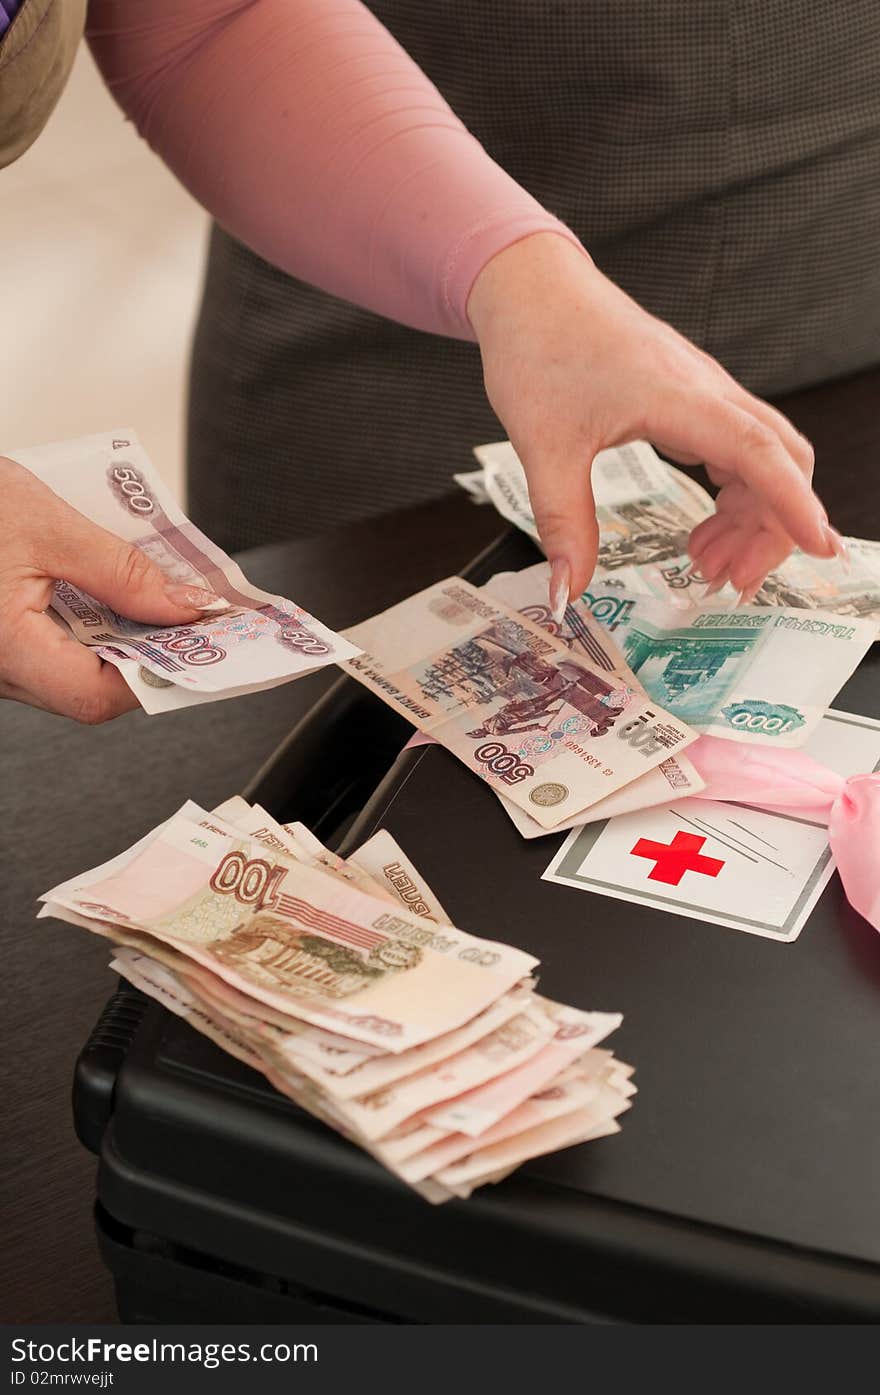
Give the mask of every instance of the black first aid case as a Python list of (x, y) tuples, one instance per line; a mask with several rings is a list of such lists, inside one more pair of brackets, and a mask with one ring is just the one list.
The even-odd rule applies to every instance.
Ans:
[[(579, 1007), (623, 1012), (624, 1023), (608, 1044), (636, 1069), (637, 1095), (620, 1134), (528, 1163), (501, 1184), (435, 1208), (178, 1019), (125, 985), (113, 996), (77, 1064), (73, 1104), (79, 1136), (98, 1156), (96, 1218), (99, 1244), (116, 1283), (120, 1317), (126, 1321), (506, 1323), (877, 1321), (880, 1317), (880, 1121), (877, 1042), (880, 1019), (880, 936), (847, 905), (835, 874), (796, 943), (786, 944), (540, 880), (562, 836), (523, 841), (491, 793), (440, 746), (403, 749), (411, 728), (347, 677), (336, 684), (286, 741), (246, 793), (282, 820), (300, 819), (342, 853), (384, 825), (399, 841), (460, 927), (522, 947), (539, 957), (541, 991)], [(529, 542), (511, 534), (478, 559), (467, 574), (476, 582), (535, 560)], [(871, 653), (836, 702), (842, 710), (878, 717), (878, 655)]]

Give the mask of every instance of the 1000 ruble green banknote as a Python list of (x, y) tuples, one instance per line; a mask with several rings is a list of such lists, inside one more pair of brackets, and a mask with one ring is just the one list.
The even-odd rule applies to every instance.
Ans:
[(718, 598), (684, 611), (660, 600), (609, 587), (602, 577), (594, 579), (581, 597), (569, 604), (561, 624), (554, 623), (547, 604), (549, 564), (541, 563), (517, 573), (499, 574), (488, 583), (485, 592), (536, 618), (577, 655), (597, 623), (615, 637), (625, 660), (646, 692), (675, 718), (704, 733), (749, 743), (797, 747), (803, 744), (876, 638), (877, 622), (822, 612), (752, 606), (735, 608), (718, 605)]

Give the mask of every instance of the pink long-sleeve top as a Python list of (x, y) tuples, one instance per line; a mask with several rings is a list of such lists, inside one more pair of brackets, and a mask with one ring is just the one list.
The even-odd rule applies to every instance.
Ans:
[(131, 0), (90, 0), (87, 31), (93, 53), (113, 94), (151, 146), (222, 225), (272, 264), (341, 297), (418, 328), (460, 338), (474, 338), (466, 313), (468, 294), (480, 270), (498, 252), (535, 231), (574, 236), (497, 165), (464, 127), (427, 77), (359, 0)]

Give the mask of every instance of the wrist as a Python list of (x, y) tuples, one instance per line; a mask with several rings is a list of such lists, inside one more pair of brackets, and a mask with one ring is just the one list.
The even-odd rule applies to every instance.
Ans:
[(550, 286), (557, 285), (576, 275), (583, 276), (585, 269), (596, 270), (585, 248), (561, 225), (559, 231), (551, 230), (532, 233), (496, 253), (483, 267), (475, 279), (467, 299), (466, 314), (479, 341), (489, 334), (501, 311), (517, 310), (530, 304)]

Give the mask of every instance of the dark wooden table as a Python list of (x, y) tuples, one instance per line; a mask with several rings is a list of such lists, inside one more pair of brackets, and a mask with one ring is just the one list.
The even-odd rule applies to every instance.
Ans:
[[(106, 946), (83, 932), (51, 922), (34, 922), (35, 897), (53, 884), (122, 850), (190, 796), (208, 807), (241, 788), (332, 679), (332, 672), (261, 694), (155, 718), (138, 713), (93, 730), (11, 703), (0, 703), (0, 937), (3, 983), (0, 1047), (4, 1115), (0, 1153), (0, 1315), (8, 1322), (116, 1320), (111, 1284), (98, 1258), (91, 1228), (95, 1160), (79, 1146), (71, 1127), (70, 1090), (74, 1060), (113, 985)], [(242, 558), (246, 574), (257, 584), (296, 598), (336, 629), (356, 622), (462, 566), (500, 531), (494, 511), (451, 498), (304, 542), (256, 549)], [(844, 533), (880, 538), (880, 369), (795, 395), (780, 404), (816, 443), (818, 487), (834, 522)]]

